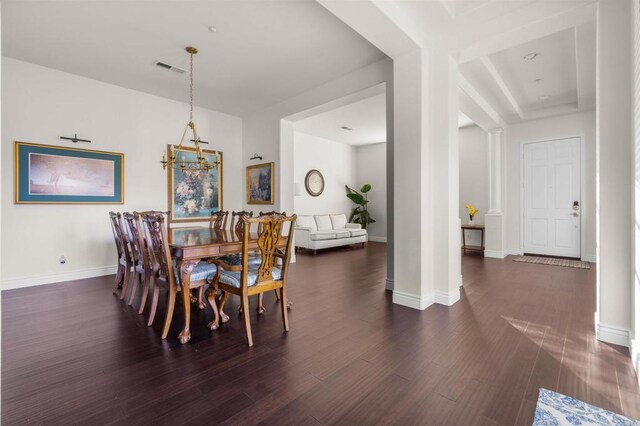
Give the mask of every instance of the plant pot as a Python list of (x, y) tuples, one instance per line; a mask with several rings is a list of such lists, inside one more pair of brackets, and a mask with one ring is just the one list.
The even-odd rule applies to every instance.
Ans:
[(473, 220), (469, 220), (468, 223), (468, 225), (472, 226), (476, 224), (475, 223)]

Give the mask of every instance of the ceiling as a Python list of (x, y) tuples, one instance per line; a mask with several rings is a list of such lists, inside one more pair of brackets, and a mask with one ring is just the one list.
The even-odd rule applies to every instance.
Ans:
[[(336, 7), (331, 0), (317, 0), (347, 19), (393, 56), (402, 55), (415, 46), (447, 52), (457, 60), (459, 66), (460, 108), (465, 115), (485, 130), (534, 119), (595, 109), (595, 66), (596, 40), (595, 33), (596, 0), (421, 0), (391, 2), (375, 1), (376, 6), (396, 25), (387, 29), (387, 37), (377, 37), (375, 26), (368, 27), (360, 23), (351, 8)], [(523, 56), (533, 52), (539, 54), (531, 61), (523, 60)], [(376, 18), (377, 14), (371, 13), (370, 19)]]
[[(462, 76), (507, 124), (566, 113), (595, 109), (595, 45), (595, 21), (577, 27), (565, 29), (528, 42), (491, 53), (460, 65), (459, 69)], [(529, 54), (535, 54), (534, 59), (524, 59)], [(578, 42), (582, 45), (579, 53)], [(579, 78), (581, 83), (580, 90), (578, 86)]]
[[(386, 107), (385, 94), (381, 93), (307, 118), (294, 122), (294, 130), (326, 139), (356, 146), (365, 145), (375, 143), (386, 142)], [(342, 129), (343, 125), (353, 130)]]
[[(44, 1), (4, 0), (2, 18), (3, 55), (180, 101), (188, 101), (188, 74), (179, 74), (154, 66), (156, 59), (187, 69), (189, 56), (183, 51), (186, 45), (195, 45), (201, 51), (195, 58), (196, 105), (240, 116), (244, 116), (385, 58), (384, 54), (315, 1), (238, 0), (198, 1), (48, 0)], [(375, 2), (376, 6), (412, 39), (424, 46), (437, 46), (450, 52), (460, 63), (460, 111), (485, 130), (527, 120), (595, 109), (595, 0), (414, 0), (399, 2)], [(373, 134), (359, 134), (358, 129), (365, 128), (353, 114), (354, 125), (340, 123), (355, 129), (349, 135), (337, 132), (348, 144), (374, 140)], [(532, 61), (522, 59), (528, 52), (538, 54)], [(216, 26), (217, 32), (208, 31), (208, 26)]]
[[(385, 58), (384, 54), (313, 0), (279, 1), (253, 0), (235, 1), (57, 1), (26, 1), (2, 0), (2, 53), (6, 56), (113, 84), (184, 102), (188, 101), (188, 73), (180, 74), (154, 66), (156, 59), (188, 70), (188, 56), (184, 49), (187, 45), (196, 46), (200, 52), (195, 57), (195, 104), (234, 115), (243, 116), (325, 83), (367, 65)], [(208, 31), (209, 25), (217, 28), (216, 32)]]

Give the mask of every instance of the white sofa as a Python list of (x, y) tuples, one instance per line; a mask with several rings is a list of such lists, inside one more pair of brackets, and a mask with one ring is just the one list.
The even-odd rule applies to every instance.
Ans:
[(366, 229), (361, 229), (361, 224), (347, 223), (346, 214), (337, 214), (333, 215), (301, 215), (297, 217), (295, 228), (295, 241), (296, 247), (313, 250), (315, 255), (317, 250), (326, 248), (356, 244), (360, 244), (364, 245), (368, 240), (368, 235)]

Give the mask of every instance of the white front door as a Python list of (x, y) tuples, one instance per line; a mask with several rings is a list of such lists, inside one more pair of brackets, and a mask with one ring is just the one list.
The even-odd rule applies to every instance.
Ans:
[(581, 207), (580, 158), (580, 138), (570, 138), (524, 144), (524, 253), (580, 258), (581, 231), (580, 216)]

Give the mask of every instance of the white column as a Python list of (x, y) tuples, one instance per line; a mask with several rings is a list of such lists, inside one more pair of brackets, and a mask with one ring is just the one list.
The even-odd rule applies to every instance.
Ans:
[(502, 258), (506, 257), (506, 240), (505, 223), (503, 203), (503, 190), (505, 172), (503, 159), (505, 152), (504, 142), (505, 140), (503, 128), (497, 128), (489, 131), (488, 135), (489, 153), (489, 210), (485, 215), (485, 257)]
[(430, 67), (433, 87), (437, 87), (441, 95), (434, 113), (435, 149), (435, 201), (433, 207), (435, 211), (435, 225), (434, 252), (436, 257), (434, 268), (434, 302), (445, 305), (451, 305), (458, 301), (460, 296), (461, 274), (460, 227), (459, 206), (459, 175), (458, 104), (458, 65), (452, 58), (440, 52), (430, 54), (431, 59)]
[(597, 325), (596, 334), (598, 339), (616, 344), (628, 346), (630, 330), (632, 326), (632, 238), (633, 234), (630, 230), (632, 222), (633, 177), (631, 167), (632, 158), (631, 125), (631, 93), (632, 89), (631, 60), (631, 1), (602, 1), (598, 2), (596, 73), (597, 78), (596, 93), (596, 123), (597, 179), (597, 255), (598, 259), (597, 278), (598, 300), (596, 318)]
[[(279, 173), (280, 178), (275, 180), (276, 190), (277, 195), (277, 189), (279, 184), (279, 191), (280, 197), (277, 201), (278, 204), (274, 205), (274, 209), (285, 212), (290, 215), (294, 213), (293, 163), (294, 145), (294, 129), (293, 122), (285, 119), (280, 119), (280, 151), (279, 155), (280, 161), (275, 165), (280, 168), (273, 173)], [(292, 249), (290, 263), (296, 263), (297, 259), (295, 249)], [(295, 248), (295, 232), (294, 234), (293, 246)]]
[(489, 201), (489, 214), (500, 214), (503, 212), (502, 201), (502, 175), (503, 177), (502, 162), (504, 138), (504, 132), (502, 128), (497, 128), (489, 131), (488, 135), (489, 149), (489, 178), (490, 182)]
[(423, 309), (435, 302), (450, 305), (459, 299), (460, 264), (459, 259), (459, 233), (457, 171), (457, 126), (452, 125), (452, 117), (457, 117), (457, 74), (455, 64), (445, 53), (418, 49), (394, 59), (394, 118), (395, 122), (394, 155), (394, 230), (395, 237), (394, 254), (394, 302), (417, 309)]
[(421, 51), (417, 49), (402, 56), (394, 58), (394, 228), (395, 245), (394, 250), (394, 281), (393, 302), (416, 309), (424, 309), (433, 303), (433, 282), (429, 272), (433, 270), (433, 255), (430, 251), (431, 244), (424, 243), (433, 239), (432, 230), (424, 224), (432, 221), (427, 205), (433, 198), (428, 180), (423, 178), (433, 168), (428, 163), (432, 155), (425, 155), (425, 165), (422, 159), (423, 151), (428, 149), (426, 131), (423, 127), (422, 118), (428, 115), (423, 101), (426, 97), (426, 72), (423, 68), (423, 56)]

